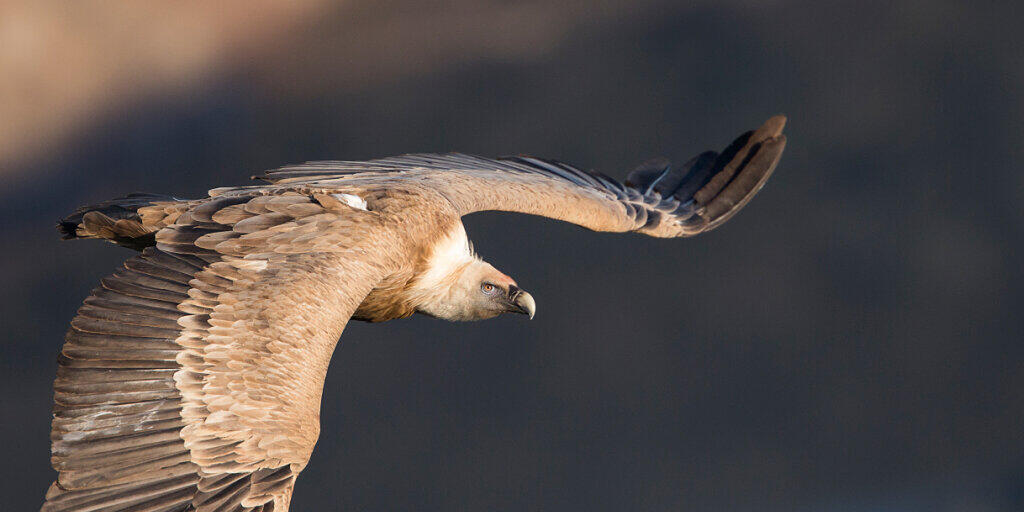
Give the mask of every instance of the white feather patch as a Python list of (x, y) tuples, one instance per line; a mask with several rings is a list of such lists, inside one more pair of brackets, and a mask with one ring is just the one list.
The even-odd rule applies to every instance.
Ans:
[(433, 251), (428, 261), (427, 269), (420, 277), (415, 287), (426, 291), (436, 287), (457, 269), (474, 260), (475, 256), (462, 223), (460, 222), (450, 231), (434, 246)]
[(331, 195), (351, 207), (357, 209), (363, 210), (367, 210), (367, 205), (366, 201), (362, 198), (358, 196), (351, 194), (340, 193)]

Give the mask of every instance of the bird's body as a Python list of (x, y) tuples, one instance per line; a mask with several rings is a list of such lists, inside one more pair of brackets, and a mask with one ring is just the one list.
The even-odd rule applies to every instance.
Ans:
[(745, 134), (721, 154), (707, 152), (678, 169), (650, 164), (633, 172), (625, 184), (555, 162), (522, 157), (494, 160), (462, 155), (410, 155), (367, 162), (316, 162), (269, 172), (269, 185), (215, 189), (207, 199), (187, 200), (140, 194), (81, 209), (59, 225), (68, 238), (101, 238), (142, 251), (93, 292), (70, 325), (55, 384), (53, 463), (60, 475), (49, 491), (43, 510), (246, 511), (287, 511), (296, 475), (306, 466), (319, 434), (320, 399), (330, 357), (349, 319), (379, 322), (421, 313), (448, 320), (482, 320), (508, 311), (533, 316), (535, 301), (509, 277), (474, 255), (460, 217), (481, 210), (504, 210), (548, 216), (600, 231), (634, 231), (660, 237), (689, 236), (715, 228), (745, 204), (770, 175), (784, 147), (783, 118), (774, 118), (758, 131)]

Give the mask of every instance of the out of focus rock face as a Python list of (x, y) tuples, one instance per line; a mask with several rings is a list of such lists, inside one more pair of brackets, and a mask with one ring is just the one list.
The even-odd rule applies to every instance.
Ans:
[(289, 36), (326, 8), (326, 2), (315, 0), (288, 2), (261, 1), (107, 2), (98, 1), (66, 2), (45, 0), (28, 2), (6, 2), (0, 5), (0, 107), (4, 121), (0, 125), (0, 166), (8, 173), (15, 167), (11, 163), (32, 157), (101, 120), (113, 102), (135, 102), (197, 86), (205, 76), (236, 59), (267, 48), (267, 42)]
[(0, 148), (0, 229), (7, 243), (0, 253), (0, 412), (7, 459), (25, 462), (0, 484), (10, 510), (37, 508), (53, 474), (48, 465), (50, 387), (63, 332), (84, 295), (128, 256), (127, 251), (97, 243), (60, 243), (52, 223), (79, 205), (138, 190), (192, 197), (277, 165), (311, 159), (358, 159), (406, 152), (458, 150), (492, 156), (522, 152), (560, 159), (621, 178), (633, 164), (661, 154), (679, 162), (778, 112), (789, 115), (789, 145), (778, 170), (756, 200), (723, 228), (697, 239), (669, 241), (597, 234), (534, 218), (486, 214), (465, 219), (479, 253), (510, 273), (544, 305), (536, 320), (452, 325), (424, 318), (349, 327), (328, 376), (318, 448), (297, 486), (295, 510), (491, 510), (1022, 510), (1024, 386), (1024, 271), (1016, 256), (1024, 250), (1024, 145), (1024, 54), (1019, 49), (1019, 7), (977, 3), (665, 2), (464, 2), (223, 3), (7, 3), (0, 5)]
[[(319, 93), (324, 86), (347, 88), (363, 87), (399, 77), (437, 71), (469, 60), (513, 61), (545, 54), (577, 28), (635, 19), (663, 3), (651, 0), (591, 7), (588, 2), (507, 2), (461, 0), (452, 2), (330, 2), (323, 0), (274, 1), (92, 2), (65, 2), (46, 0), (35, 2), (6, 2), (0, 6), (0, 145), (0, 172), (14, 172), (24, 163), (103, 121), (114, 105), (124, 105), (169, 95), (187, 94), (223, 73), (243, 70), (272, 84), (281, 93)], [(319, 79), (306, 79), (313, 72)]]

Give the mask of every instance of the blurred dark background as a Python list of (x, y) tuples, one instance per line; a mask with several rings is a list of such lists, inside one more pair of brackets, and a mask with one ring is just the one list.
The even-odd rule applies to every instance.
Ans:
[(55, 475), (48, 465), (51, 383), (65, 326), (91, 288), (131, 253), (100, 242), (62, 243), (52, 225), (77, 206), (139, 190), (194, 197), (281, 164), (314, 159), (360, 159), (410, 152), (455, 150), (486, 155), (525, 153), (559, 159), (621, 177), (637, 162), (661, 154), (679, 162), (704, 149), (717, 148), (777, 112), (790, 116), (788, 150), (771, 182), (744, 212), (717, 231), (695, 239), (671, 240), (594, 233), (541, 218), (480, 213), (465, 220), (479, 253), (514, 276), (540, 303), (535, 321), (512, 318), (458, 325), (425, 318), (347, 327), (324, 389), (321, 442), (297, 486), (293, 510), (1024, 511), (1024, 271), (1020, 262), (1024, 239), (1022, 150), (1024, 66), (1020, 3), (931, 1), (826, 3), (793, 1), (615, 2), (295, 2), (285, 5), (260, 2), (8, 3), (0, 7), (0, 219), (4, 233), (0, 434), (4, 440), (3, 509), (34, 510)]

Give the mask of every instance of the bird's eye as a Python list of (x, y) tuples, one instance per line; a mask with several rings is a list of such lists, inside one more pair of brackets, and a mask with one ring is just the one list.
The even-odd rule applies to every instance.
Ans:
[(493, 284), (487, 283), (483, 283), (481, 286), (481, 290), (486, 294), (491, 294), (495, 292), (496, 288)]

